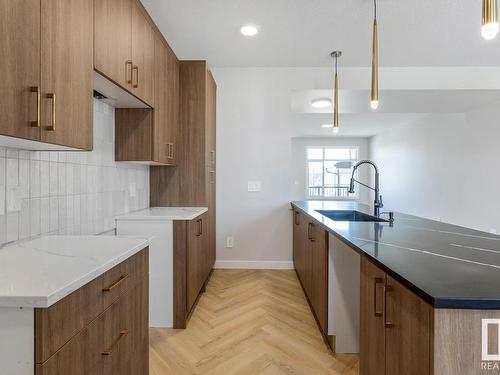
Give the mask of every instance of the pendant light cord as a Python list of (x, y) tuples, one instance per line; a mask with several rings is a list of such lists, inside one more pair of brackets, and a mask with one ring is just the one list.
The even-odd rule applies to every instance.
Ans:
[(376, 0), (374, 0), (374, 19), (377, 20), (377, 5)]

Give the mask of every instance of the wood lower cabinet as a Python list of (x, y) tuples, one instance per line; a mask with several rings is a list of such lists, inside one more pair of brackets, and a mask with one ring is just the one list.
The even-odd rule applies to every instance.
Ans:
[(421, 375), (432, 374), (431, 367), (432, 350), (433, 310), (431, 306), (399, 282), (388, 275), (363, 256), (361, 262), (360, 357), (360, 375)]
[(386, 335), (384, 323), (384, 289), (386, 281), (384, 272), (363, 257), (361, 259), (361, 274), (360, 286), (361, 292), (360, 299), (361, 303), (360, 308), (360, 374), (369, 375), (381, 375), (386, 373), (385, 363), (386, 353), (385, 339)]
[(174, 327), (179, 329), (186, 328), (187, 321), (199, 296), (208, 281), (213, 265), (213, 260), (210, 252), (209, 241), (210, 239), (208, 229), (209, 217), (209, 213), (207, 212), (192, 220), (188, 221), (174, 221), (174, 293)]
[(84, 375), (124, 375), (149, 374), (148, 349), (148, 289), (148, 250), (145, 249), (71, 294), (49, 308), (35, 310), (35, 358), (37, 375), (65, 375), (69, 374)]
[(208, 222), (207, 217), (208, 215), (205, 213), (198, 218), (188, 222), (187, 259), (186, 276), (187, 290), (186, 305), (188, 313), (191, 311), (193, 306), (209, 275), (209, 269), (208, 246), (208, 232), (206, 226)]
[[(35, 1), (25, 0), (17, 1), (1, 0), (0, 5), (0, 21), (2, 25), (1, 42), (1, 50), (2, 62), (0, 70), (4, 79), (0, 89), (3, 98), (0, 108), (0, 135), (12, 136), (34, 141), (87, 150), (92, 149), (92, 143), (93, 37), (93, 0), (47, 0)], [(26, 147), (43, 149), (42, 145), (25, 143)]]
[(311, 235), (310, 239), (311, 245), (310, 250), (310, 301), (316, 316), (318, 322), (323, 332), (327, 335), (328, 329), (327, 321), (328, 313), (328, 234), (323, 228), (315, 224), (311, 223), (311, 230), (310, 228)]
[(294, 266), (312, 310), (315, 316), (321, 331), (326, 336), (328, 333), (328, 233), (320, 226), (313, 221), (309, 220), (307, 216), (298, 210), (294, 208), (293, 217), (293, 254)]

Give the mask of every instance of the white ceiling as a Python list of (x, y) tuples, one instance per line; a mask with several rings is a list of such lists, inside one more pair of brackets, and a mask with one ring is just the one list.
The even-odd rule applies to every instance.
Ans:
[(391, 113), (365, 113), (361, 114), (342, 114), (339, 116), (340, 132), (334, 135), (331, 128), (321, 128), (322, 124), (332, 123), (332, 114), (306, 114), (298, 115), (291, 124), (293, 137), (370, 137), (380, 133), (406, 125), (414, 121), (427, 115), (428, 114), (416, 113), (395, 114)]
[[(500, 103), (500, 90), (386, 90), (381, 93), (381, 103), (379, 109), (375, 112), (369, 108), (369, 90), (341, 90), (340, 95), (340, 132), (335, 137), (369, 137), (413, 122), (418, 119), (430, 114), (461, 113)], [(292, 125), (295, 136), (313, 137), (324, 136), (333, 136), (331, 128), (322, 128), (321, 124), (332, 124), (332, 108), (316, 109), (311, 106), (312, 99), (318, 98), (331, 97), (331, 90), (302, 90), (291, 93), (291, 111), (296, 114), (295, 120)]]
[[(144, 4), (180, 59), (207, 59), (211, 67), (284, 66), (327, 66), (331, 64), (329, 53), (336, 48), (344, 52), (341, 62), (342, 66), (366, 66), (370, 65), (371, 29), (373, 1), (368, 0), (157, 0), (141, 0)], [(500, 37), (492, 41), (485, 41), (480, 37), (481, 0), (378, 0), (380, 55), (380, 66), (500, 66)], [(245, 38), (239, 34), (239, 27), (247, 22), (259, 25), (260, 33), (253, 39)]]
[[(495, 102), (500, 102), (500, 90), (385, 90), (380, 93), (380, 105), (375, 113), (370, 107), (370, 90), (341, 90), (339, 94), (339, 112), (347, 114), (370, 114), (389, 113), (394, 114), (417, 113), (454, 113), (467, 112)], [(321, 113), (333, 113), (333, 107), (318, 109), (311, 106), (312, 100), (318, 98), (332, 98), (332, 90), (304, 90), (292, 93), (291, 106), (293, 112), (314, 114)]]

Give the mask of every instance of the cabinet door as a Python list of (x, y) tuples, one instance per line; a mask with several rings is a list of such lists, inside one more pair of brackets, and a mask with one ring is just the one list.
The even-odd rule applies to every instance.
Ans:
[(131, 0), (94, 0), (95, 10), (94, 33), (95, 37), (94, 56), (94, 65), (95, 69), (119, 85), (129, 90), (132, 82), (131, 76), (132, 72), (131, 39), (131, 13), (132, 5)]
[(386, 375), (426, 375), (430, 374), (431, 342), (431, 317), (432, 309), (428, 304), (400, 283), (387, 275), (386, 300)]
[(120, 298), (109, 307), (103, 315), (103, 352), (103, 375), (109, 375), (116, 374), (131, 375), (130, 369), (132, 352), (131, 349), (131, 328), (126, 318), (126, 310), (127, 306), (125, 298)]
[(315, 224), (312, 228), (311, 239), (312, 237), (311, 256), (311, 295), (310, 299), (314, 312), (323, 332), (327, 333), (328, 327), (327, 328), (328, 290), (328, 252), (327, 237), (324, 229)]
[(155, 129), (154, 146), (154, 157), (157, 162), (169, 164), (175, 164), (176, 160), (176, 143), (178, 123), (179, 87), (179, 76), (178, 63), (177, 59), (173, 53), (158, 36), (155, 41), (155, 72), (154, 125)]
[(154, 75), (155, 43), (154, 32), (142, 11), (139, 1), (132, 1), (132, 33), (131, 37), (132, 43), (132, 93), (151, 106), (153, 105), (154, 91), (154, 84), (153, 79)]
[(41, 66), (42, 110), (42, 141), (49, 143), (74, 147), (88, 150), (92, 149), (93, 109), (93, 32), (93, 0), (41, 0), (41, 28), (42, 32), (41, 45), (42, 62)]
[(149, 322), (148, 318), (149, 310), (149, 278), (146, 270), (145, 277), (138, 281), (135, 287), (129, 293), (126, 297), (127, 305), (127, 313), (128, 325), (130, 332), (131, 352), (131, 356), (129, 361), (130, 365), (130, 375), (141, 374), (149, 374), (149, 363), (148, 359), (149, 341)]
[(306, 227), (306, 238), (303, 256), (303, 278), (302, 280), (305, 291), (310, 303), (312, 298), (312, 284), (313, 286), (312, 277), (313, 279), (312, 270), (312, 262), (313, 258), (312, 253), (312, 245), (313, 239), (314, 223), (308, 220)]
[(385, 365), (386, 351), (386, 347), (384, 319), (384, 295), (385, 273), (366, 259), (365, 257), (361, 257), (361, 274), (360, 293), (361, 297), (360, 314), (360, 375), (385, 375), (386, 371)]
[(186, 276), (186, 292), (187, 296), (186, 301), (186, 306), (188, 313), (192, 309), (201, 288), (201, 270), (204, 262), (203, 257), (202, 244), (201, 240), (202, 234), (202, 227), (203, 223), (201, 218), (196, 219), (188, 222), (188, 240), (187, 253)]
[(180, 88), (179, 77), (179, 62), (176, 56), (172, 50), (168, 47), (167, 52), (167, 114), (167, 134), (166, 138), (168, 143), (171, 143), (171, 151), (169, 159), (169, 164), (177, 164), (179, 157), (179, 134), (180, 130), (179, 119), (179, 92)]
[(216, 183), (216, 89), (216, 84), (211, 73), (207, 72), (206, 96), (205, 94), (206, 101), (205, 106), (206, 117), (205, 132), (205, 154), (207, 170), (206, 179), (206, 184), (207, 200), (209, 208), (208, 216), (209, 228), (207, 235), (208, 239), (209, 262), (208, 273), (212, 269), (216, 256), (216, 240), (215, 236), (216, 230), (216, 199), (215, 195)]
[(297, 210), (294, 211), (293, 249), (294, 265), (298, 276), (305, 290), (305, 278), (306, 274), (305, 261), (306, 261), (305, 256), (306, 250), (309, 246), (308, 231), (308, 223), (306, 220), (304, 215)]
[(2, 30), (0, 34), (0, 73), (2, 80), (0, 87), (0, 94), (2, 101), (0, 108), (0, 134), (36, 140), (40, 139), (39, 116), (40, 105), (38, 101), (40, 90), (40, 0), (0, 0), (0, 22)]

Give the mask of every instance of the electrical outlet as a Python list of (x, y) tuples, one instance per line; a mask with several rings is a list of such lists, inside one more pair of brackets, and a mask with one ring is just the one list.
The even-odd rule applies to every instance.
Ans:
[(226, 238), (226, 247), (229, 248), (233, 248), (234, 244), (234, 237), (230, 236)]

